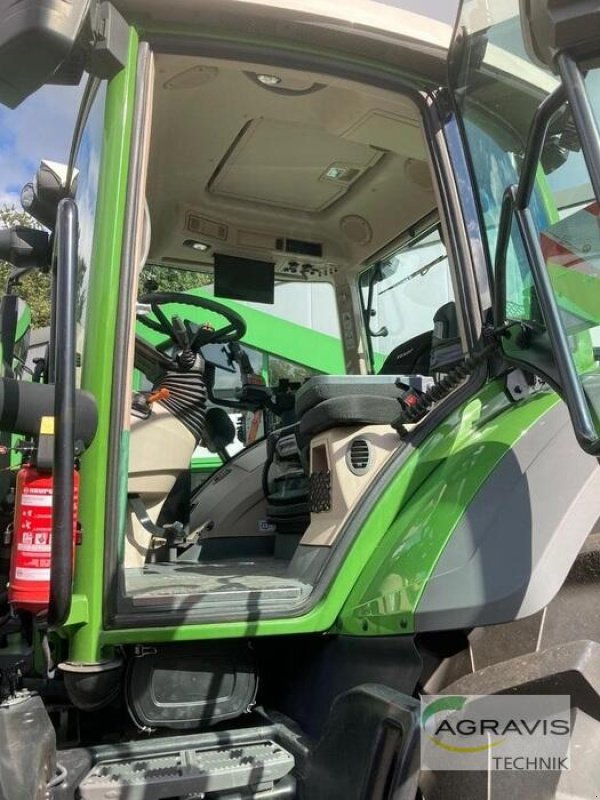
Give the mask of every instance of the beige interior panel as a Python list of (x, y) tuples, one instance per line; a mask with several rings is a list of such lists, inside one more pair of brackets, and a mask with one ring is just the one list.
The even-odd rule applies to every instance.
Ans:
[[(345, 140), (318, 127), (262, 118), (249, 124), (239, 138), (209, 185), (211, 193), (229, 196), (237, 199), (311, 212), (319, 211), (336, 201), (361, 179), (362, 174), (383, 155), (371, 147), (368, 141), (360, 142)], [(339, 180), (332, 179), (329, 174), (338, 172), (342, 175)]]
[[(148, 194), (152, 217), (151, 260), (192, 265), (211, 271), (215, 252), (274, 261), (278, 272), (290, 275), (289, 264), (310, 264), (318, 271), (310, 273), (313, 278), (328, 278), (364, 263), (402, 232), (432, 210), (435, 202), (428, 173), (427, 156), (418, 109), (407, 97), (335, 77), (231, 61), (220, 61), (177, 55), (157, 54), (152, 145), (150, 156)], [(288, 253), (277, 248), (277, 241), (288, 238), (321, 244), (322, 256)], [(203, 254), (183, 245), (192, 232), (211, 247)], [(261, 85), (256, 75), (276, 72), (279, 89)], [(416, 182), (408, 163), (422, 163), (426, 169)], [(327, 170), (335, 167), (348, 170), (338, 180), (327, 178)]]
[[(123, 563), (125, 568), (140, 568), (144, 566), (149, 551), (152, 543), (152, 535), (142, 526), (133, 513), (128, 510), (127, 514), (125, 536), (124, 560)], [(161, 498), (157, 502), (146, 505), (146, 509), (150, 518), (154, 523), (157, 520), (165, 498)]]
[(423, 137), (420, 126), (414, 119), (405, 117), (386, 111), (373, 110), (369, 112), (344, 134), (345, 138), (371, 146), (397, 153), (409, 157), (419, 159), (423, 158)]
[[(131, 418), (129, 461), (128, 493), (139, 494), (153, 522), (156, 522), (162, 506), (178, 475), (189, 466), (196, 443), (195, 438), (187, 428), (160, 405), (156, 404), (150, 417), (146, 420), (135, 417)], [(143, 566), (150, 544), (151, 536), (139, 523), (132, 513), (128, 512), (125, 546), (124, 563), (125, 567), (136, 567)]]
[[(356, 503), (377, 474), (400, 444), (398, 434), (387, 426), (364, 426), (364, 427), (332, 429), (316, 436), (311, 440), (310, 463), (310, 473), (330, 471), (331, 491), (331, 506), (329, 510), (311, 514), (311, 522), (301, 541), (302, 545), (331, 546)], [(353, 474), (349, 464), (350, 448), (354, 440), (366, 440), (370, 450), (370, 460), (368, 469), (362, 474)]]

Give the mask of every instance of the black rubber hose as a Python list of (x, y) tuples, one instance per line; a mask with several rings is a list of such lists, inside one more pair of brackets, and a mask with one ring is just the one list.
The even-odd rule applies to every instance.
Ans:
[[(37, 436), (39, 433), (41, 417), (54, 415), (56, 391), (56, 386), (7, 378), (1, 378), (0, 383), (0, 430), (27, 436)], [(89, 392), (77, 390), (75, 397), (75, 438), (87, 446), (93, 440), (97, 426), (98, 413), (95, 399)]]

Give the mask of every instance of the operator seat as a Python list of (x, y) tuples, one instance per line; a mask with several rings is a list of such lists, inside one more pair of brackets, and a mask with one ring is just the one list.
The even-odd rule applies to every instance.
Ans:
[(450, 301), (437, 310), (433, 319), (433, 330), (420, 334), (395, 348), (386, 358), (379, 375), (314, 376), (301, 387), (296, 396), (296, 416), (299, 423), (299, 435), (301, 446), (314, 435), (335, 427), (349, 427), (367, 425), (389, 425), (397, 418), (400, 412), (398, 379), (419, 375), (425, 377), (446, 372), (463, 359), (455, 302)]

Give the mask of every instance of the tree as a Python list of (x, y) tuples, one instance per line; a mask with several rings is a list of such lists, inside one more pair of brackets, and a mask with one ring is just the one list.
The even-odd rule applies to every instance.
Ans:
[[(139, 289), (140, 294), (150, 291), (183, 292), (212, 283), (212, 275), (193, 271), (177, 269), (167, 266), (149, 265), (144, 269)], [(32, 327), (37, 328), (50, 325), (51, 307), (51, 275), (34, 268), (21, 279), (17, 292), (28, 304), (32, 313)], [(40, 229), (41, 227), (36, 220), (24, 211), (20, 211), (13, 205), (0, 205), (0, 229), (22, 226)], [(0, 260), (0, 286), (4, 287), (10, 272), (10, 265)], [(84, 301), (78, 297), (78, 306)], [(80, 284), (82, 278), (80, 273)]]
[(211, 284), (215, 278), (210, 274), (189, 270), (177, 269), (172, 267), (153, 264), (148, 264), (142, 272), (139, 289), (139, 294), (146, 294), (150, 292), (184, 292)]
[[(50, 325), (51, 299), (51, 277), (49, 273), (45, 273), (37, 269), (33, 269), (21, 279), (17, 292), (29, 305), (32, 315), (32, 326), (36, 328)], [(5, 229), (17, 226), (22, 226), (40, 229), (41, 227), (37, 221), (24, 211), (20, 211), (13, 205), (6, 205), (0, 206), (0, 229)], [(10, 265), (0, 260), (0, 285), (5, 286), (10, 270)]]

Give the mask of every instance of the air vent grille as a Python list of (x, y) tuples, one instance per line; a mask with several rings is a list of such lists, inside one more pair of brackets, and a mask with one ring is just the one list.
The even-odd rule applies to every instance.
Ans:
[(365, 438), (357, 438), (352, 441), (347, 454), (347, 462), (350, 470), (356, 475), (363, 475), (369, 470), (371, 463), (371, 445)]

